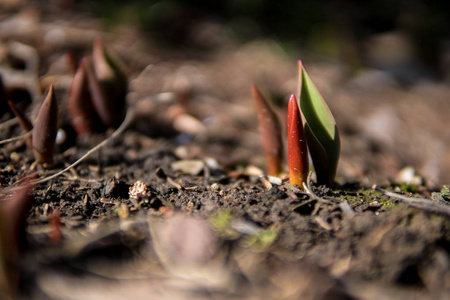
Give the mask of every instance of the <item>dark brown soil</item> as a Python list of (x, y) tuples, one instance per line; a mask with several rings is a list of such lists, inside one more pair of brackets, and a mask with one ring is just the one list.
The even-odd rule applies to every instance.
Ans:
[[(342, 132), (342, 158), (334, 188), (311, 186), (313, 194), (290, 185), (286, 179), (277, 184), (260, 175), (265, 165), (250, 96), (250, 83), (257, 82), (273, 95), (284, 95), (279, 111), (282, 119), (289, 91), (295, 91), (296, 62), (267, 40), (239, 46), (225, 35), (207, 52), (189, 49), (184, 52), (150, 45), (133, 27), (106, 34), (92, 18), (81, 21), (72, 16), (63, 22), (34, 10), (21, 8), (17, 14), (5, 14), (0, 26), (21, 18), (30, 18), (31, 25), (19, 32), (1, 32), (0, 43), (18, 41), (31, 45), (41, 57), (40, 75), (41, 85), (54, 82), (61, 109), (61, 125), (68, 137), (58, 148), (53, 169), (32, 171), (33, 156), (22, 140), (0, 146), (0, 193), (6, 195), (25, 175), (34, 174), (41, 178), (60, 170), (79, 158), (108, 135), (102, 133), (88, 137), (75, 137), (71, 132), (65, 105), (69, 74), (63, 62), (65, 49), (74, 49), (87, 53), (95, 36), (107, 37), (111, 47), (123, 61), (130, 80), (129, 106), (136, 108), (136, 116), (127, 131), (63, 175), (33, 187), (26, 223), (26, 246), (19, 259), (20, 280), (19, 299), (445, 299), (450, 298), (450, 220), (448, 215), (411, 207), (370, 188), (370, 184), (378, 183), (407, 196), (424, 197), (437, 205), (448, 207), (447, 198), (435, 190), (449, 179), (450, 159), (443, 149), (449, 140), (440, 123), (450, 110), (447, 87), (438, 83), (424, 83), (407, 90), (373, 77), (348, 77), (345, 67), (331, 63), (312, 63), (311, 72), (332, 108)], [(412, 166), (419, 173), (418, 184), (396, 184), (394, 178), (404, 166)], [(2, 125), (0, 139), (21, 135), (19, 125)], [(19, 101), (29, 114), (40, 104), (40, 100)], [(136, 197), (129, 196), (140, 181), (148, 188)], [(179, 97), (189, 98), (182, 114), (173, 113), (180, 103)], [(52, 40), (52, 30), (59, 30), (66, 35), (63, 42)], [(425, 106), (421, 97), (429, 97), (428, 91), (434, 95)], [(387, 124), (383, 132), (363, 124), (375, 127)], [(181, 163), (184, 171), (177, 170), (173, 163)], [(54, 231), (62, 233), (61, 241), (54, 237)], [(17, 90), (28, 90), (22, 82)], [(224, 30), (211, 24), (210, 30)], [(5, 86), (12, 86), (5, 76)], [(2, 122), (10, 118), (4, 113)]]

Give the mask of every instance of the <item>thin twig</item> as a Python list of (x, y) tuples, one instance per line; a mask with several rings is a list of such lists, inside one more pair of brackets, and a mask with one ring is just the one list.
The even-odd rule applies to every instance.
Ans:
[(26, 138), (32, 134), (32, 130), (31, 130), (26, 133), (15, 137), (3, 140), (0, 141), (0, 145), (12, 142)]
[(311, 186), (311, 178), (312, 172), (309, 172), (306, 183), (304, 181), (303, 183), (303, 187), (307, 194), (310, 196), (311, 200), (316, 200), (323, 203), (330, 204), (331, 202), (327, 200), (320, 197), (312, 191)]
[(450, 206), (444, 206), (440, 204), (432, 202), (430, 200), (422, 198), (423, 199), (413, 198), (409, 197), (382, 189), (375, 185), (373, 189), (389, 197), (397, 199), (415, 208), (416, 208), (431, 212), (445, 215), (450, 216)]
[(86, 154), (69, 166), (62, 170), (52, 175), (38, 180), (33, 183), (37, 184), (42, 183), (57, 177), (74, 167), (80, 163), (86, 158), (98, 150), (109, 142), (114, 139), (121, 134), (127, 129), (134, 117), (134, 108), (130, 107), (127, 112), (126, 116), (124, 120), (118, 129), (114, 131), (112, 135), (104, 140), (93, 148), (89, 150)]
[(0, 123), (0, 130), (3, 130), (1, 129), (6, 128), (14, 125), (18, 123), (18, 119), (15, 117), (13, 118), (8, 120), (2, 123)]

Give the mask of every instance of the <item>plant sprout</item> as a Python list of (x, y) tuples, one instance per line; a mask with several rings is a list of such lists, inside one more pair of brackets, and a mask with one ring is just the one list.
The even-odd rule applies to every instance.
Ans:
[(58, 128), (58, 106), (55, 98), (53, 85), (50, 85), (49, 91), (41, 107), (35, 122), (32, 137), (33, 152), (37, 163), (45, 165), (52, 165), (55, 146), (55, 141)]
[[(104, 44), (102, 39), (98, 38), (94, 42), (92, 56), (86, 55), (80, 62), (76, 71), (69, 91), (67, 108), (73, 127), (79, 135), (87, 134), (97, 131), (103, 131), (107, 128), (116, 128), (121, 124), (125, 117), (126, 111), (126, 95), (128, 87), (126, 76), (119, 67), (119, 65), (108, 52)], [(76, 67), (73, 56), (69, 55), (67, 57), (71, 69)]]
[[(288, 106), (288, 162), (290, 183), (302, 187), (307, 177), (309, 171), (308, 154), (308, 148), (316, 173), (318, 184), (330, 186), (333, 184), (337, 169), (340, 150), (340, 141), (335, 120), (329, 108), (307, 73), (301, 61), (299, 61), (299, 101), (297, 102), (295, 95), (291, 95)], [(268, 163), (268, 175), (278, 175), (281, 163), (281, 147), (280, 129), (277, 118), (264, 98), (256, 87), (252, 85), (252, 92), (258, 116), (260, 130)]]
[[(125, 117), (126, 111), (126, 103), (125, 99), (127, 92), (128, 85), (126, 76), (120, 68), (118, 64), (106, 49), (103, 41), (101, 38), (97, 38), (94, 42), (92, 58), (93, 71), (95, 72), (95, 76), (100, 88), (100, 92), (97, 97), (92, 94), (93, 105), (103, 124), (109, 127), (117, 128), (122, 122)], [(92, 78), (89, 78), (90, 74), (88, 71), (89, 84), (91, 84)]]
[(288, 135), (287, 139), (288, 155), (289, 176), (291, 185), (298, 185), (301, 189), (303, 182), (306, 182), (309, 170), (308, 153), (305, 137), (303, 129), (302, 118), (300, 113), (295, 95), (291, 95), (288, 105)]
[(252, 89), (252, 94), (258, 117), (259, 128), (263, 141), (263, 145), (267, 160), (267, 173), (272, 176), (276, 176), (280, 173), (283, 154), (283, 149), (280, 125), (277, 117), (268, 103), (259, 91), (257, 87), (253, 84)]
[(334, 183), (334, 178), (336, 174), (340, 150), (340, 140), (335, 120), (328, 106), (308, 75), (301, 61), (299, 61), (299, 104), (300, 110), (303, 116), (304, 131), (307, 143), (315, 170), (317, 178), (317, 183), (330, 186)]
[(24, 182), (10, 189), (3, 189), (0, 193), (0, 297), (8, 295), (12, 299), (16, 299), (19, 286), (19, 259), (20, 253), (26, 244), (26, 238), (25, 225), (26, 217), (30, 204), (29, 194), (32, 188), (31, 179), (25, 178)]
[(69, 92), (68, 97), (67, 111), (70, 116), (71, 122), (77, 134), (81, 135), (94, 132), (94, 112), (92, 104), (91, 96), (89, 92), (86, 70), (86, 58), (83, 58), (80, 62), (78, 68), (75, 73)]

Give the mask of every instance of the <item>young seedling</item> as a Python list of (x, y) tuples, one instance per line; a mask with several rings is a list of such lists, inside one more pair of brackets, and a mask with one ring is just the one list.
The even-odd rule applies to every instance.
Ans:
[(271, 176), (276, 176), (280, 173), (283, 154), (283, 149), (280, 125), (278, 119), (272, 109), (254, 84), (252, 87), (252, 94), (258, 117), (259, 128), (263, 142), (263, 146), (267, 160), (267, 173)]
[(317, 177), (317, 183), (330, 186), (333, 184), (337, 169), (340, 150), (340, 140), (335, 120), (325, 101), (309, 77), (301, 61), (299, 61), (299, 104), (300, 110), (303, 116), (304, 130), (305, 136)]
[[(30, 132), (33, 128), (33, 126), (31, 122), (27, 116), (18, 108), (17, 108), (13, 102), (9, 100), (8, 103), (9, 106), (14, 115), (16, 116), (20, 125), (25, 133)], [(30, 150), (32, 151), (33, 150), (32, 143), (32, 139), (30, 134), (27, 138), (27, 144)]]
[(133, 107), (129, 107), (126, 114), (125, 118), (121, 125), (107, 138), (92, 148), (76, 161), (64, 169), (52, 175), (42, 178), (38, 180), (34, 181), (35, 184), (44, 183), (63, 174), (69, 170), (73, 168), (79, 164), (85, 159), (106, 145), (112, 140), (116, 138), (124, 132), (128, 128), (135, 118), (135, 111)]
[[(117, 128), (122, 122), (125, 116), (126, 112), (127, 79), (125, 75), (111, 56), (106, 49), (101, 38), (97, 38), (94, 42), (92, 60), (93, 69), (95, 73), (95, 77), (101, 90), (101, 92), (91, 90), (92, 96), (93, 104), (104, 126)], [(90, 86), (93, 79), (88, 70), (88, 78)], [(97, 88), (91, 86), (91, 88)]]
[(25, 180), (25, 182), (12, 188), (14, 190), (9, 193), (4, 188), (0, 193), (0, 299), (16, 299), (16, 294), (18, 289), (19, 279), (18, 261), (20, 253), (24, 246), (25, 240), (25, 229), (24, 224), (27, 212), (30, 204), (29, 197), (29, 193), (32, 187), (30, 180)]
[(287, 138), (288, 156), (288, 161), (290, 184), (299, 186), (301, 189), (303, 186), (303, 182), (306, 182), (309, 170), (308, 153), (306, 141), (304, 133), (302, 119), (295, 95), (291, 95), (288, 105), (288, 134)]
[(32, 137), (33, 150), (36, 162), (43, 165), (52, 165), (55, 146), (56, 135), (58, 128), (58, 106), (55, 98), (53, 85), (51, 85), (48, 93), (41, 107), (35, 122)]
[(91, 97), (89, 90), (86, 72), (86, 61), (89, 58), (83, 58), (80, 63), (76, 72), (69, 91), (67, 109), (70, 116), (71, 122), (77, 134), (82, 135), (92, 133), (94, 130), (94, 121), (96, 117), (94, 113)]

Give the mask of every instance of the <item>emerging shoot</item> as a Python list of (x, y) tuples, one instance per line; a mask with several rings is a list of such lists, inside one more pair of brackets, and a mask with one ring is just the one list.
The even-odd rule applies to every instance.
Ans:
[(326, 103), (313, 83), (305, 70), (301, 61), (299, 61), (299, 104), (301, 112), (303, 116), (304, 130), (305, 136), (317, 177), (317, 183), (332, 186), (337, 169), (340, 150), (340, 141), (335, 120)]
[[(101, 38), (97, 38), (94, 42), (92, 60), (93, 71), (95, 72), (95, 77), (102, 92), (99, 92), (92, 93), (93, 104), (103, 124), (109, 127), (117, 128), (122, 122), (125, 117), (126, 111), (126, 97), (128, 86), (126, 76), (119, 67), (118, 63), (113, 58), (107, 51)], [(89, 78), (89, 84), (91, 85), (92, 78)]]
[(17, 186), (9, 193), (4, 188), (0, 193), (0, 298), (9, 297), (6, 299), (16, 299), (17, 293), (19, 286), (19, 267), (18, 267), (20, 252), (24, 248), (26, 240), (25, 225), (26, 216), (30, 203), (29, 196), (32, 186), (28, 178), (23, 184)]
[(252, 87), (252, 94), (258, 117), (259, 129), (262, 137), (264, 150), (267, 160), (267, 173), (271, 176), (276, 176), (280, 173), (283, 154), (283, 149), (280, 125), (277, 117), (265, 99), (254, 84)]
[(86, 57), (80, 63), (76, 72), (69, 91), (67, 109), (70, 116), (71, 122), (76, 132), (80, 135), (91, 133), (94, 131), (94, 111), (91, 100), (86, 73)]
[(291, 95), (288, 105), (288, 134), (287, 138), (288, 156), (288, 161), (290, 184), (299, 186), (301, 188), (303, 187), (302, 183), (306, 182), (309, 169), (307, 144), (304, 133), (301, 114), (300, 113), (295, 95)]
[(35, 122), (32, 137), (33, 150), (36, 161), (38, 164), (52, 165), (55, 146), (55, 141), (58, 128), (58, 106), (55, 98), (53, 85), (51, 85), (48, 94), (41, 107)]

